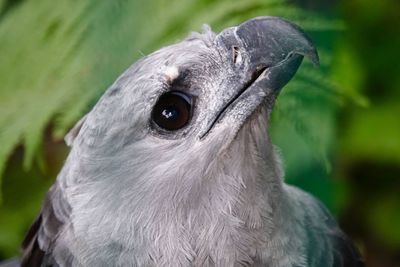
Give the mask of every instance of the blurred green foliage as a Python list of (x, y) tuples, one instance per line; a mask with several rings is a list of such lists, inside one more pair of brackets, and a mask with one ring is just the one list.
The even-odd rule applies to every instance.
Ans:
[(299, 24), (311, 35), (320, 53), (321, 67), (317, 70), (306, 60), (295, 78), (282, 92), (273, 115), (271, 136), (282, 152), (288, 182), (299, 186), (319, 197), (339, 218), (343, 226), (360, 244), (371, 266), (399, 266), (400, 244), (400, 198), (399, 194), (400, 152), (399, 88), (400, 84), (398, 52), (400, 46), (399, 3), (386, 0), (378, 2), (370, 0), (341, 1), (335, 5), (326, 1), (298, 1), (297, 5), (281, 0), (218, 1), (136, 0), (96, 1), (0, 0), (0, 166), (2, 201), (0, 208), (0, 259), (16, 255), (23, 236), (38, 211), (45, 192), (61, 167), (68, 151), (61, 138), (76, 120), (91, 108), (100, 96), (119, 74), (137, 59), (163, 46), (182, 39), (191, 30), (200, 30), (203, 23), (209, 23), (215, 31), (237, 24), (251, 17), (262, 15), (283, 16)]

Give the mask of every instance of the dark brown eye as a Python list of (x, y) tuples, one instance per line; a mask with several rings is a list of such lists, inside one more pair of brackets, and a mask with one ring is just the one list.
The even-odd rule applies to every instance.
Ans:
[(158, 100), (152, 111), (152, 120), (160, 127), (166, 130), (172, 131), (180, 129), (186, 125), (189, 121), (191, 116), (192, 104), (192, 100), (190, 96), (181, 92), (176, 91), (172, 91), (164, 94)]

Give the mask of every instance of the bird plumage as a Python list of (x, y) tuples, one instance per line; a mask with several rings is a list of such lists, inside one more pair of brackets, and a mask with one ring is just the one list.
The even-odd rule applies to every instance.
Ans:
[[(271, 17), (261, 17), (249, 21), (235, 28), (229, 28), (217, 35), (207, 29), (204, 34), (193, 34), (182, 42), (162, 49), (140, 60), (129, 68), (107, 91), (95, 106), (73, 129), (67, 137), (67, 143), (71, 145), (71, 151), (62, 170), (48, 193), (40, 214), (26, 237), (23, 246), (22, 266), (201, 266), (336, 267), (363, 266), (359, 255), (321, 203), (306, 193), (283, 182), (283, 171), (277, 150), (271, 143), (268, 136), (268, 119), (279, 90), (294, 74), (305, 55), (317, 61), (317, 56), (309, 40), (299, 28), (284, 20)], [(194, 97), (193, 115), (185, 127), (176, 131), (168, 131), (151, 121), (152, 110), (162, 95), (170, 91), (181, 91)]]

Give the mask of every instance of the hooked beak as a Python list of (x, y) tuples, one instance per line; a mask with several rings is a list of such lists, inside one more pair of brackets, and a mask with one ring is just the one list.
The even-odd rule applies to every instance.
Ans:
[(264, 85), (269, 88), (278, 91), (293, 77), (301, 63), (303, 56), (308, 57), (317, 67), (319, 64), (319, 60), (317, 52), (310, 38), (296, 25), (279, 17), (258, 17), (247, 21), (236, 27), (226, 29), (219, 34), (216, 38), (216, 43), (226, 51), (237, 49), (246, 55), (245, 69), (253, 75), (261, 69), (266, 69), (269, 77), (269, 82)]
[[(229, 62), (229, 66), (234, 72), (234, 78), (229, 79), (230, 84), (226, 84), (226, 88), (221, 88), (221, 95), (225, 99), (230, 99), (222, 104), (219, 111), (209, 123), (209, 125), (201, 137), (202, 138), (229, 112), (234, 109), (240, 109), (241, 118), (237, 118), (242, 125), (247, 117), (268, 98), (268, 103), (273, 103), (279, 93), (281, 88), (287, 84), (294, 75), (302, 62), (303, 57), (307, 57), (312, 61), (314, 65), (319, 66), (319, 61), (317, 51), (308, 36), (296, 25), (281, 18), (275, 17), (258, 17), (247, 21), (236, 27), (228, 28), (224, 30), (216, 36), (215, 43), (220, 55)], [(268, 108), (272, 109), (272, 105)]]

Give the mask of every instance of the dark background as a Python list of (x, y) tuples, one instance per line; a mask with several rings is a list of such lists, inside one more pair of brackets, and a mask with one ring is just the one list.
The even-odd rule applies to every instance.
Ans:
[(180, 40), (191, 30), (200, 30), (203, 23), (209, 23), (215, 31), (237, 24), (251, 17), (262, 15), (274, 15), (283, 16), (301, 25), (315, 42), (320, 54), (321, 66), (318, 70), (305, 61), (294, 80), (282, 91), (273, 115), (271, 133), (273, 141), (281, 148), (285, 166), (287, 182), (301, 187), (319, 197), (337, 217), (343, 229), (353, 238), (365, 257), (369, 267), (389, 267), (400, 266), (400, 76), (400, 2), (395, 0), (283, 1), (274, 0), (228, 1), (179, 1), (153, 0), (149, 1), (41, 0), (0, 0), (0, 172), (1, 176), (0, 235), (0, 260), (17, 255), (22, 238), (39, 210), (44, 194), (56, 177), (68, 152), (62, 138), (68, 129), (86, 112), (90, 109), (102, 93), (124, 69), (141, 56), (163, 46)]

